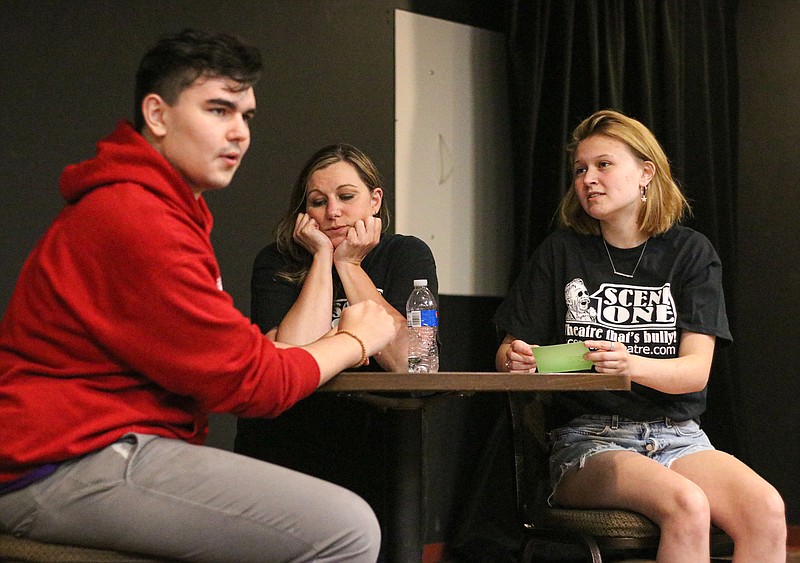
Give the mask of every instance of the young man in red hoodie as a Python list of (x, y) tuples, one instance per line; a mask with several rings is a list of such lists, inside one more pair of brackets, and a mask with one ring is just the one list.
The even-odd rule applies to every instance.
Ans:
[(0, 328), (0, 531), (38, 540), (108, 548), (185, 561), (375, 561), (381, 533), (371, 508), (356, 495), (329, 483), (269, 464), (203, 445), (210, 411), (249, 417), (275, 417), (337, 373), (378, 352), (395, 335), (391, 318), (372, 301), (346, 309), (336, 331), (303, 348), (270, 341), (236, 309), (225, 291), (210, 241), (212, 219), (202, 193), (228, 186), (250, 143), (249, 122), (256, 108), (253, 86), (262, 70), (259, 52), (233, 37), (186, 30), (159, 42), (142, 60), (137, 75), (134, 126), (124, 121), (98, 147), (96, 158), (65, 168), (59, 187), (67, 203), (26, 261)]

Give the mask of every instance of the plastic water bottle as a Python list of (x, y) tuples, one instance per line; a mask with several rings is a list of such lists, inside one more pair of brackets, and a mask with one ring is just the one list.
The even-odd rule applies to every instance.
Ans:
[(408, 372), (437, 372), (439, 365), (437, 336), (438, 326), (438, 313), (436, 300), (428, 287), (426, 279), (416, 279), (414, 283), (414, 288), (406, 304), (409, 349), (408, 348)]

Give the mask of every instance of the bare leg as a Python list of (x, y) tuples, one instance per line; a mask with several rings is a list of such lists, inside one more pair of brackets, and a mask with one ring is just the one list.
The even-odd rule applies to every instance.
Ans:
[(784, 503), (778, 492), (773, 487), (746, 465), (731, 455), (718, 451), (703, 451), (680, 458), (673, 463), (671, 469), (697, 484), (704, 492), (709, 501), (712, 521), (734, 539), (734, 561), (742, 563), (757, 561), (761, 563), (786, 563), (786, 524)]
[(646, 457), (630, 451), (610, 451), (596, 454), (587, 459), (583, 468), (572, 468), (564, 477), (556, 490), (554, 499), (557, 503), (569, 506), (592, 508), (624, 508), (643, 514), (658, 524), (661, 530), (661, 537), (657, 557), (658, 563), (707, 563), (710, 557), (709, 534), (711, 516), (709, 503), (702, 489), (692, 481)]

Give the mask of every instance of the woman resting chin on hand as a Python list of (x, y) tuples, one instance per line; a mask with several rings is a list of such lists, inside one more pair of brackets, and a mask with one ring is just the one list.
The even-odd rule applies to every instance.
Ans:
[[(394, 334), (380, 351), (370, 350), (368, 364), (353, 369), (407, 372), (407, 335), (405, 305), (416, 279), (425, 277), (435, 296), (438, 292), (436, 268), (430, 248), (417, 237), (385, 233), (390, 218), (384, 202), (384, 190), (375, 166), (363, 152), (343, 143), (322, 148), (310, 158), (301, 171), (291, 193), (289, 208), (276, 229), (276, 242), (264, 248), (256, 257), (252, 279), (251, 318), (268, 336), (280, 343), (306, 345), (349, 324), (349, 314), (363, 303), (372, 302), (393, 324)], [(358, 459), (375, 455), (369, 444), (383, 434), (383, 418), (373, 410), (356, 401), (314, 393), (274, 420), (239, 419), (235, 447), (237, 452), (297, 469), (345, 486), (365, 497), (373, 507), (382, 506), (384, 487), (373, 468), (375, 460)], [(353, 348), (355, 340), (342, 335), (324, 339)], [(360, 329), (352, 331), (362, 340), (371, 336)], [(332, 454), (332, 444), (336, 444), (336, 453)], [(334, 460), (351, 460), (345, 464)]]
[(407, 339), (405, 305), (416, 278), (427, 278), (432, 291), (437, 292), (436, 269), (431, 251), (423, 241), (414, 237), (382, 233), (389, 221), (388, 211), (383, 202), (384, 193), (376, 167), (363, 152), (348, 144), (326, 146), (311, 157), (299, 175), (290, 199), (290, 207), (276, 231), (276, 242), (262, 250), (255, 262), (252, 284), (252, 318), (267, 334), (271, 331), (277, 341), (303, 345), (318, 338), (337, 325), (342, 309), (367, 300), (379, 303), (393, 319), (397, 330), (395, 336), (381, 352), (370, 360), (371, 369), (407, 371)]

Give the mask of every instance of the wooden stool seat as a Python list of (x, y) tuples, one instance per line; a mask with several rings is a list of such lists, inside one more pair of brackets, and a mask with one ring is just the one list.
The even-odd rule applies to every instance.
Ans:
[(103, 549), (97, 549), (40, 542), (7, 534), (0, 534), (0, 561), (7, 563), (39, 563), (43, 562), (74, 563), (156, 563), (163, 561), (144, 556)]

